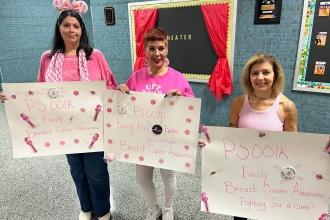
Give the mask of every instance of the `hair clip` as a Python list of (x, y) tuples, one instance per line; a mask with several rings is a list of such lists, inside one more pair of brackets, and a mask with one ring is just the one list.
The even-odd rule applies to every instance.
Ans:
[(83, 1), (75, 1), (71, 2), (71, 0), (53, 0), (53, 7), (57, 10), (61, 12), (67, 10), (73, 10), (80, 14), (80, 15), (85, 14), (88, 10), (88, 5)]

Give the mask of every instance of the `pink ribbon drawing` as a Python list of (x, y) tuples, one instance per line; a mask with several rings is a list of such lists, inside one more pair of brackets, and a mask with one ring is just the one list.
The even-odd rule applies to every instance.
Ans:
[(21, 113), (20, 116), (23, 120), (27, 122), (32, 128), (33, 128), (37, 127), (32, 123), (27, 115), (23, 113)]
[(330, 136), (329, 139), (325, 146), (324, 151), (325, 152), (330, 154)]
[(201, 125), (201, 130), (203, 134), (204, 134), (206, 139), (209, 144), (211, 141), (210, 135), (209, 135), (207, 127), (203, 125)]
[(94, 121), (96, 121), (99, 113), (101, 112), (102, 106), (101, 105), (97, 105), (95, 109), (95, 114), (93, 120)]
[(203, 201), (205, 208), (206, 212), (209, 212), (208, 197), (206, 192), (202, 192), (200, 196), (201, 197), (201, 201)]
[(92, 139), (92, 141), (89, 146), (89, 148), (90, 150), (98, 139), (99, 138), (99, 134), (97, 133), (95, 133)]
[(24, 141), (25, 141), (27, 145), (29, 145), (34, 153), (37, 153), (37, 151), (32, 142), (30, 138), (29, 137), (25, 137)]

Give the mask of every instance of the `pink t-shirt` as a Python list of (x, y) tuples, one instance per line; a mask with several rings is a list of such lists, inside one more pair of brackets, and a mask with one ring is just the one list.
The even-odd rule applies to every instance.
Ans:
[(241, 111), (239, 114), (238, 128), (253, 128), (267, 131), (283, 131), (283, 121), (280, 116), (279, 111), (279, 103), (281, 95), (278, 96), (274, 102), (274, 103), (269, 109), (262, 111), (256, 110), (251, 107), (249, 103), (248, 96), (246, 95), (244, 99), (244, 103)]
[[(89, 60), (87, 60), (87, 67), (89, 75), (89, 80), (93, 81), (100, 80), (105, 80), (108, 88), (113, 89), (117, 88), (117, 84), (112, 72), (104, 56), (100, 50), (94, 49), (91, 55)], [(80, 77), (78, 61), (79, 58), (75, 55), (76, 56), (65, 56), (64, 59), (62, 69), (62, 77), (63, 81), (80, 81)], [(37, 78), (37, 82), (45, 82), (45, 77), (51, 58), (49, 58), (50, 51), (46, 51), (41, 55), (39, 73)]]
[(162, 76), (150, 76), (148, 73), (148, 69), (149, 68), (145, 67), (133, 73), (129, 78), (127, 82), (128, 88), (133, 91), (144, 92), (149, 92), (162, 94), (166, 94), (169, 90), (173, 89), (177, 89), (181, 92), (183, 96), (194, 97), (193, 91), (186, 79), (184, 78), (183, 74), (168, 66), (168, 72)]

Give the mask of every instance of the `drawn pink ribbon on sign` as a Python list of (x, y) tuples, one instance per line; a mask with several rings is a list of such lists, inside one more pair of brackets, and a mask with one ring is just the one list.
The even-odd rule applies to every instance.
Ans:
[(97, 133), (95, 133), (92, 139), (92, 141), (89, 146), (90, 150), (92, 148), (95, 143), (98, 139), (99, 138), (99, 134)]
[(207, 127), (203, 125), (201, 125), (201, 130), (202, 132), (205, 136), (208, 143), (212, 142), (211, 141), (210, 135), (209, 135)]
[(209, 212), (208, 197), (206, 192), (202, 192), (200, 196), (201, 197), (201, 201), (203, 201), (205, 208), (206, 212)]
[(325, 152), (330, 154), (330, 136), (329, 139), (325, 146), (324, 151)]
[(32, 142), (30, 138), (29, 137), (25, 137), (24, 141), (25, 141), (27, 145), (29, 145), (34, 153), (38, 152), (37, 151)]
[(20, 116), (23, 120), (27, 122), (32, 128), (33, 128), (37, 127), (32, 123), (27, 115), (23, 113), (21, 113)]
[(95, 109), (95, 112), (94, 119), (92, 120), (96, 121), (99, 113), (101, 112), (102, 106), (101, 105), (97, 105)]
[(321, 215), (318, 220), (329, 220), (329, 215), (325, 213), (321, 214)]

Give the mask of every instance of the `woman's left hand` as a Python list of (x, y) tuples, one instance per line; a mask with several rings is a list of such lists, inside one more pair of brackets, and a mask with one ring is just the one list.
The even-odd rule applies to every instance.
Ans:
[(165, 97), (170, 96), (182, 96), (182, 95), (181, 91), (180, 91), (176, 89), (172, 89), (167, 92), (169, 93), (166, 93)]

